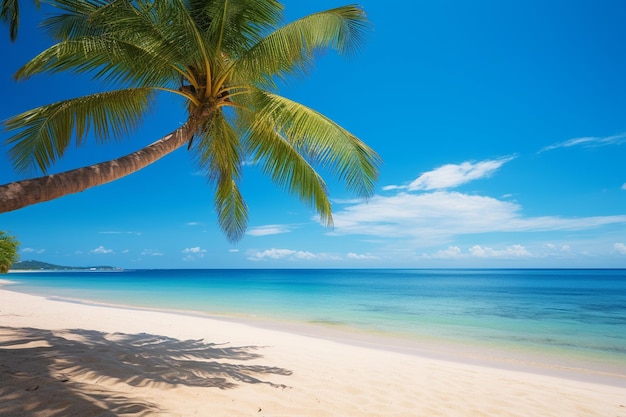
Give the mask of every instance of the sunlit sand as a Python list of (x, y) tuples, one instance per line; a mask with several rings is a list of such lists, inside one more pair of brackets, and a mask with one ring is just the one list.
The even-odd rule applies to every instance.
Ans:
[(196, 316), (65, 302), (0, 289), (0, 416), (145, 416), (152, 415), (175, 416), (555, 416), (626, 416), (625, 386), (618, 378), (609, 383), (560, 377), (475, 363), (444, 360), (298, 334), (289, 331), (256, 327), (240, 322)]

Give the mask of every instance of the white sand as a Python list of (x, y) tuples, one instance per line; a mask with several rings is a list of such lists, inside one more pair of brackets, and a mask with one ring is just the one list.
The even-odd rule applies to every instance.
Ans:
[(617, 377), (617, 383), (597, 383), (460, 362), (442, 360), (342, 343), (321, 338), (255, 327), (233, 321), (169, 313), (96, 306), (52, 300), (2, 289), (0, 293), (0, 416), (265, 416), (269, 417), (330, 416), (499, 416), (596, 416), (609, 417), (626, 416), (626, 389)]

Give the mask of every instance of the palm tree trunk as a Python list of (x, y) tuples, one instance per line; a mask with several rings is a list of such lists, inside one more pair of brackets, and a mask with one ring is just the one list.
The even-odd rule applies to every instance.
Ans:
[(77, 169), (28, 180), (18, 181), (0, 186), (0, 213), (16, 210), (30, 205), (55, 199), (69, 194), (81, 192), (89, 188), (108, 183), (140, 170), (182, 146), (191, 139), (197, 126), (197, 121), (196, 117), (191, 117), (184, 125), (159, 140), (140, 150), (117, 159)]

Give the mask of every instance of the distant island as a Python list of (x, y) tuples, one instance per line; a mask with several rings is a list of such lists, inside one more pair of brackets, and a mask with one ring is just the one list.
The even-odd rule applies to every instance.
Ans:
[(20, 261), (15, 263), (11, 266), (10, 271), (102, 271), (119, 270), (122, 269), (110, 266), (94, 266), (82, 267), (62, 266), (34, 260), (29, 260), (25, 261)]

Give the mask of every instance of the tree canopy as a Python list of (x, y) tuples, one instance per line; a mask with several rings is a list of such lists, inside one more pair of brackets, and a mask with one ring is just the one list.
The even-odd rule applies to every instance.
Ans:
[(37, 170), (45, 172), (72, 144), (79, 145), (93, 136), (97, 141), (106, 142), (129, 136), (158, 97), (171, 93), (183, 98), (188, 115), (187, 121), (168, 136), (126, 157), (69, 172), (11, 184), (0, 187), (0, 211), (7, 211), (105, 183), (136, 171), (184, 145), (193, 153), (198, 164), (214, 187), (214, 203), (220, 226), (230, 240), (235, 241), (242, 237), (247, 225), (247, 207), (239, 188), (244, 161), (251, 161), (278, 184), (314, 208), (326, 225), (333, 225), (327, 185), (315, 167), (324, 167), (344, 181), (349, 190), (362, 197), (371, 195), (378, 175), (379, 156), (362, 141), (333, 121), (313, 109), (279, 94), (278, 80), (307, 75), (318, 51), (331, 49), (345, 55), (359, 47), (368, 24), (365, 14), (360, 7), (352, 5), (319, 12), (281, 26), (283, 5), (273, 0), (176, 0), (157, 2), (150, 0), (54, 0), (60, 12), (45, 20), (43, 25), (58, 42), (25, 64), (15, 75), (21, 81), (37, 74), (67, 71), (90, 74), (110, 89), (99, 93), (42, 106), (10, 118), (4, 123), (7, 129), (15, 132), (7, 141), (15, 168), (22, 173)]
[(0, 231), (0, 273), (7, 273), (9, 270), (12, 264), (16, 262), (19, 258), (18, 251), (19, 247), (19, 243), (16, 238), (12, 236), (7, 234), (6, 232)]

